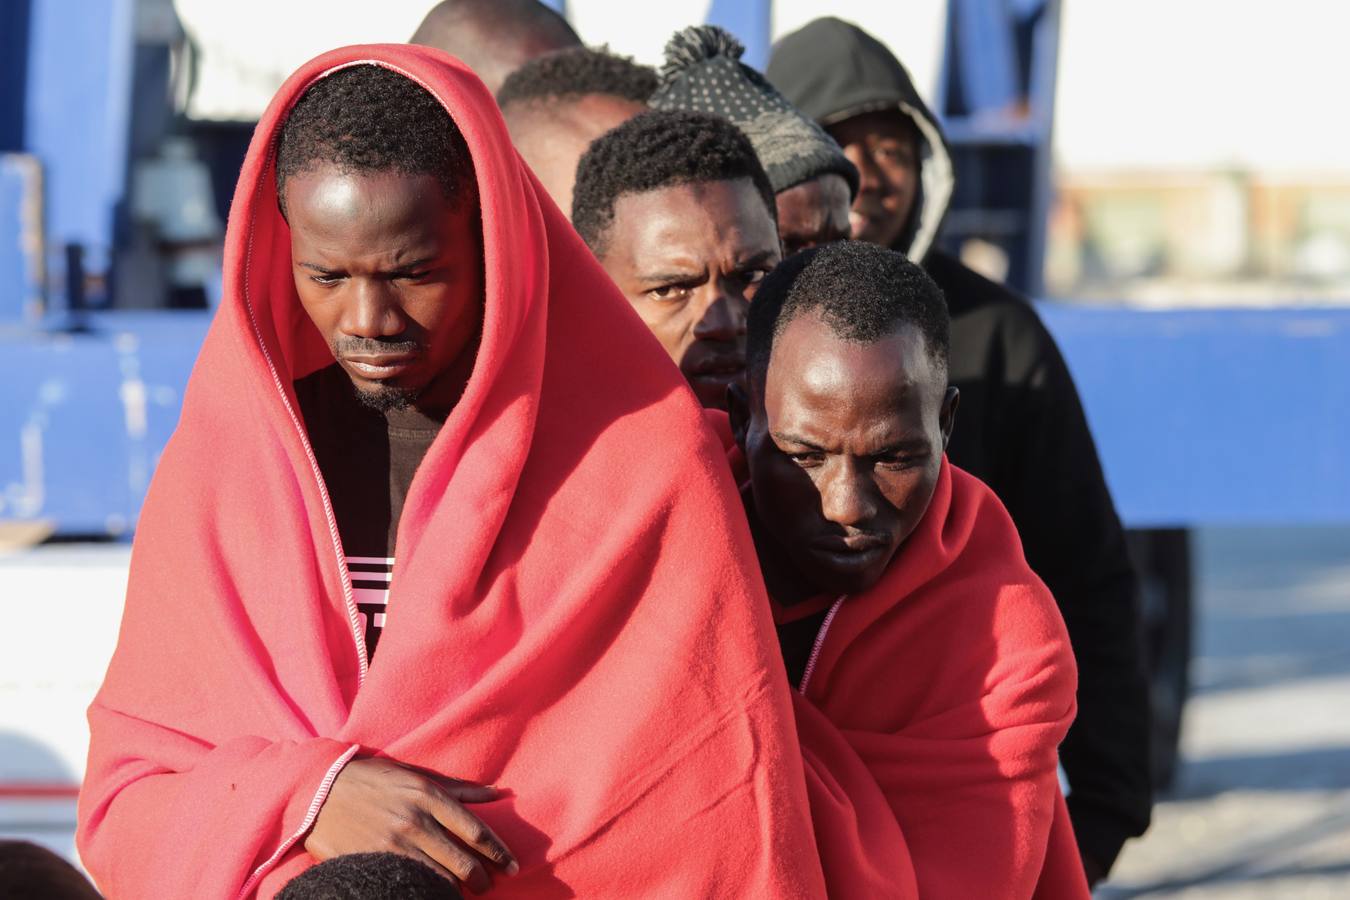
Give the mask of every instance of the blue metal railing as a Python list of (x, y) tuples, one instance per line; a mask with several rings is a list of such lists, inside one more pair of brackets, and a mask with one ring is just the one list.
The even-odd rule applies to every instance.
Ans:
[(1230, 524), (1350, 523), (1350, 308), (1239, 309), (1146, 311), (1045, 304), (1041, 315), (1058, 341), (1075, 378), (1122, 518), (1132, 527)]

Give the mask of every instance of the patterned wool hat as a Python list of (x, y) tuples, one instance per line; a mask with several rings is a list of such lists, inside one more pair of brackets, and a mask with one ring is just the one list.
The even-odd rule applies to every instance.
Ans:
[(858, 191), (859, 175), (835, 141), (818, 125), (795, 108), (757, 71), (739, 61), (745, 49), (730, 33), (714, 25), (693, 26), (676, 33), (666, 45), (660, 85), (650, 101), (652, 108), (707, 112), (725, 117), (739, 127), (751, 141), (776, 193), (830, 171), (846, 178), (853, 196)]

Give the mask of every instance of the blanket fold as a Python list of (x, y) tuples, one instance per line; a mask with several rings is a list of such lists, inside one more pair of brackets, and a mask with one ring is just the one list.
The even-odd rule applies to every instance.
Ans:
[[(843, 599), (817, 638), (814, 664), (801, 690), (805, 699), (838, 729), (889, 802), (907, 850), (899, 871), (913, 870), (917, 893), (902, 896), (955, 898), (1087, 898), (1087, 890), (1056, 778), (1057, 748), (1074, 716), (1076, 671), (1063, 623), (1048, 591), (1025, 563), (1012, 521), (987, 486), (944, 461), (937, 488), (923, 522), (899, 550), (883, 578), (867, 592)], [(854, 762), (837, 746), (831, 758), (837, 771), (851, 771)], [(827, 883), (834, 879), (826, 857)]]

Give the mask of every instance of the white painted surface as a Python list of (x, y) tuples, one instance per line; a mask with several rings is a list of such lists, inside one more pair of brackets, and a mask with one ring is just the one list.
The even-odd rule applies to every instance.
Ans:
[(181, 22), (200, 52), (199, 80), (188, 110), (191, 117), (213, 120), (257, 120), (283, 81), (304, 62), (327, 50), (358, 43), (407, 42), (435, 0), (381, 0), (377, 3), (353, 0), (173, 0)]
[[(173, 0), (180, 19), (200, 51), (199, 81), (188, 111), (192, 117), (215, 120), (256, 120), (286, 77), (307, 60), (328, 49), (358, 43), (407, 41), (435, 0), (382, 0), (380, 4), (351, 0)], [(896, 50), (925, 94), (935, 85), (940, 63), (947, 0), (840, 0), (827, 4), (817, 0), (777, 0), (772, 11), (772, 28), (775, 38), (821, 15), (833, 15), (859, 23)], [(667, 0), (661, 3), (636, 3), (631, 0), (568, 0), (568, 19), (587, 44), (603, 44), (646, 63), (659, 64), (665, 43), (676, 30), (705, 21), (712, 0)]]
[(1056, 153), (1064, 170), (1248, 168), (1268, 173), (1305, 170), (1350, 171), (1350, 116), (1345, 115), (1344, 89), (1350, 77), (1345, 40), (1350, 31), (1350, 3), (1313, 0), (1132, 0), (1128, 3), (1070, 0), (1064, 3), (1056, 120)]
[(84, 770), (88, 738), (85, 711), (102, 681), (116, 641), (123, 606), (130, 549), (126, 544), (102, 545), (51, 545), (0, 557), (0, 614), (6, 623), (4, 653), (0, 655), (0, 782), (78, 782)]
[[(85, 712), (101, 684), (116, 641), (123, 606), (130, 550), (125, 544), (101, 545), (55, 545), (0, 555), (0, 617), (5, 623), (5, 650), (0, 655), (0, 785), (78, 785), (84, 773), (88, 742)], [(76, 804), (73, 798), (16, 799), (0, 793), (0, 836), (35, 841), (76, 862), (74, 835)]]
[(664, 45), (673, 33), (687, 26), (704, 22), (712, 0), (668, 0), (658, 3), (636, 3), (623, 0), (569, 0), (567, 6), (568, 18), (584, 42), (594, 45), (606, 44), (613, 51), (632, 56), (641, 62), (657, 65), (661, 62)]
[[(1350, 117), (1340, 113), (1347, 74), (1343, 48), (1350, 29), (1350, 4), (1310, 0), (1132, 0), (1128, 3), (1065, 0), (1057, 99), (1056, 154), (1065, 171), (1128, 169), (1154, 170), (1241, 167), (1272, 173), (1306, 170), (1350, 172)], [(200, 80), (190, 113), (207, 119), (256, 119), (286, 75), (315, 54), (344, 44), (407, 40), (433, 0), (231, 0), (174, 0), (181, 19), (201, 50)], [(924, 96), (932, 98), (941, 60), (946, 0), (775, 0), (772, 32), (778, 37), (825, 13), (857, 22), (887, 43), (908, 66)], [(711, 0), (667, 0), (661, 3), (636, 3), (631, 0), (569, 0), (569, 17), (583, 39), (656, 63), (671, 32), (704, 20)]]

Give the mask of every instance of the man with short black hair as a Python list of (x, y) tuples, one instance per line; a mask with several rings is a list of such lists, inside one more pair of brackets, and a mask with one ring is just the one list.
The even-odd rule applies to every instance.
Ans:
[[(989, 488), (945, 460), (960, 393), (947, 380), (949, 322), (942, 293), (923, 270), (896, 253), (862, 242), (840, 242), (805, 251), (785, 261), (763, 283), (749, 314), (748, 388), (732, 390), (731, 423), (748, 479), (745, 503), (774, 610), (789, 678), (812, 709), (798, 712), (799, 735), (814, 772), (824, 773), (861, 810), (879, 786), (900, 829), (890, 850), (868, 849), (879, 827), (856, 830), (856, 865), (842, 865), (822, 849), (830, 895), (863, 896), (1086, 898), (1087, 892), (1057, 781), (1056, 750), (1074, 715), (1075, 667), (1062, 620), (1047, 589), (1027, 566), (1012, 522)], [(821, 822), (834, 806), (827, 802), (817, 814), (817, 833), (839, 845), (838, 829)], [(851, 777), (861, 760), (870, 776)], [(864, 881), (870, 872), (891, 889)], [(829, 720), (823, 733), (815, 712)]]
[(1030, 564), (1052, 590), (1067, 623), (1080, 667), (1079, 716), (1061, 749), (1076, 832), (1092, 881), (1105, 877), (1127, 837), (1142, 834), (1149, 822), (1151, 805), (1148, 691), (1143, 671), (1137, 586), (1124, 537), (1072, 377), (1053, 339), (1025, 299), (971, 271), (957, 259), (933, 248), (955, 184), (952, 162), (938, 119), (927, 109), (903, 66), (879, 40), (852, 24), (826, 16), (782, 38), (775, 46), (765, 74), (786, 97), (831, 133), (861, 172), (861, 187), (852, 205), (853, 238), (889, 247), (920, 263), (946, 294), (952, 317), (951, 379), (964, 395), (962, 423), (953, 436), (949, 455), (955, 463), (987, 483), (1003, 501), (1017, 526)]
[(102, 900), (102, 896), (74, 866), (46, 847), (27, 841), (0, 839), (0, 885), (4, 885), (4, 897), (8, 900)]
[(816, 896), (822, 891), (789, 706), (751, 545), (723, 462), (677, 372), (649, 362), (659, 351), (561, 213), (538, 197), (485, 86), (463, 65), (428, 47), (379, 45), (341, 48), (309, 61), (282, 86), (256, 129), (235, 197), (226, 241), (225, 296), (195, 365), (177, 429), (157, 468), (138, 526), (119, 643), (90, 713), (90, 757), (77, 816), (80, 856), (110, 897), (248, 898), (271, 895), (311, 864), (352, 853), (399, 852), (477, 894), (506, 879), (512, 896), (691, 896)]
[(726, 119), (704, 113), (655, 111), (639, 115), (598, 139), (580, 160), (572, 211), (573, 225), (681, 371), (705, 407), (725, 409), (727, 386), (743, 381), (746, 312), (758, 284), (781, 258), (772, 187), (748, 139)]
[[(482, 319), (481, 232), (473, 163), (462, 135), (434, 97), (405, 77), (378, 67), (347, 67), (322, 80), (301, 97), (284, 123), (277, 142), (277, 202), (290, 226), (297, 297), (331, 349), (337, 361), (295, 381), (294, 389), (343, 541), (364, 627), (367, 657), (374, 658), (385, 621), (389, 579), (395, 563), (397, 528), (413, 476), (469, 379)], [(373, 248), (406, 248), (389, 268), (371, 264)], [(355, 140), (369, 122), (381, 123), (381, 141)], [(370, 478), (371, 466), (387, 466), (389, 478)]]
[(531, 60), (509, 76), (496, 96), (514, 144), (561, 210), (570, 211), (578, 161), (596, 138), (647, 109), (647, 102), (658, 83), (655, 70), (602, 48), (574, 47)]
[(458, 58), (471, 67), (494, 94), (500, 89), (507, 76), (530, 60), (554, 51), (580, 45), (581, 41), (563, 16), (538, 0), (442, 0), (427, 13), (409, 43), (438, 48)]

